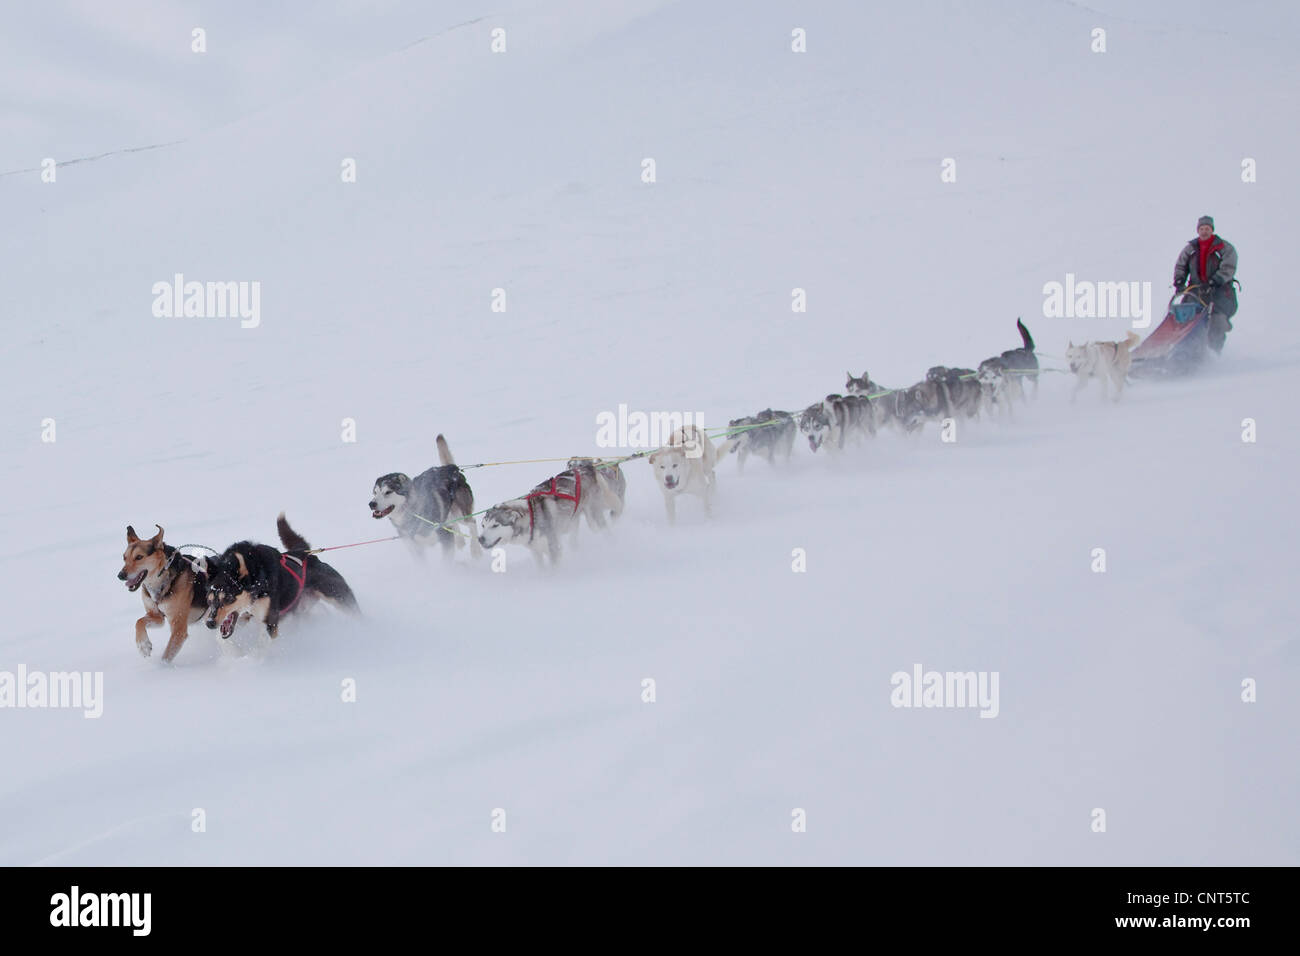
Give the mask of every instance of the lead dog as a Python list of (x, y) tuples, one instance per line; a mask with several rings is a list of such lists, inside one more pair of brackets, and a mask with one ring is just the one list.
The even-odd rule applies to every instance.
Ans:
[[(470, 516), (474, 511), (473, 493), (463, 471), (455, 463), (445, 438), (440, 434), (436, 440), (441, 465), (430, 468), (413, 479), (402, 473), (391, 473), (376, 479), (369, 506), (374, 519), (389, 517), (398, 534), (407, 540), (422, 558), (422, 546), (440, 542), (445, 557), (451, 558), (455, 547), (469, 538), (471, 554), (476, 558), (481, 554)], [(458, 526), (468, 521), (469, 529), (462, 531)]]
[(742, 474), (745, 461), (750, 454), (763, 456), (773, 466), (778, 452), (787, 460), (791, 457), (794, 442), (798, 428), (793, 415), (785, 411), (775, 411), (769, 408), (753, 415), (729, 421), (729, 430), (736, 430), (717, 448), (717, 457), (719, 461), (733, 451), (737, 454), (738, 472)]
[(351, 614), (360, 614), (354, 594), (340, 574), (313, 554), (307, 541), (290, 527), (282, 512), (277, 520), (277, 531), (286, 550), (282, 553), (271, 546), (244, 541), (232, 545), (215, 559), (196, 559), (196, 563), (205, 569), (208, 577), (204, 623), (210, 629), (220, 628), (221, 638), (229, 638), (240, 618), (256, 620), (272, 640), (277, 636), (280, 619), (287, 614), (323, 600)]
[(188, 637), (188, 626), (201, 618), (206, 607), (207, 576), (191, 567), (189, 561), (174, 548), (164, 543), (162, 526), (156, 526), (159, 532), (150, 539), (140, 539), (129, 525), (126, 530), (127, 546), (123, 556), (124, 564), (118, 576), (132, 592), (141, 589), (145, 615), (137, 620), (135, 627), (135, 642), (142, 656), (149, 657), (153, 646), (147, 637), (147, 628), (168, 622), (170, 626), (170, 639), (162, 656), (164, 662), (172, 661)]
[(705, 432), (694, 425), (685, 425), (675, 430), (666, 445), (651, 454), (648, 460), (664, 498), (669, 524), (675, 523), (676, 498), (684, 493), (702, 497), (706, 517), (711, 515), (712, 497), (716, 482), (715, 469), (717, 457), (715, 448)]
[(1114, 383), (1116, 391), (1114, 398), (1116, 402), (1120, 400), (1132, 359), (1130, 351), (1139, 340), (1139, 336), (1130, 330), (1123, 342), (1094, 342), (1076, 346), (1070, 341), (1066, 351), (1066, 356), (1070, 369), (1076, 376), (1076, 384), (1070, 400), (1075, 401), (1079, 392), (1086, 387), (1090, 379), (1096, 378), (1101, 381), (1103, 402), (1108, 394), (1107, 382)]

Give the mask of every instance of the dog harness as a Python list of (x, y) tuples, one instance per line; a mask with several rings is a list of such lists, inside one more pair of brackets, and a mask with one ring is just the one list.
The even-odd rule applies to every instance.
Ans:
[(159, 593), (154, 594), (146, 581), (144, 585), (146, 592), (156, 604), (166, 599), (171, 593), (181, 575), (180, 568), (173, 570), (173, 566), (178, 556), (184, 557), (178, 549), (164, 546), (166, 555), (168, 559), (159, 573), (160, 578), (170, 574), (170, 578), (163, 589)]
[[(298, 589), (293, 599), (288, 605), (281, 609), (279, 613), (284, 614), (290, 611), (296, 604), (302, 595), (305, 586), (306, 573), (304, 559), (285, 553), (281, 557), (280, 565), (296, 582)], [(294, 569), (289, 565), (290, 560), (299, 564), (300, 573), (295, 573)]]
[[(540, 486), (525, 496), (529, 507), (530, 531), (530, 541), (533, 537), (535, 520), (534, 511), (534, 502), (537, 498), (546, 497), (562, 498), (573, 502), (573, 515), (577, 514), (579, 508), (581, 495), (581, 476), (579, 470), (576, 469), (551, 478), (549, 489), (544, 485)], [(574, 477), (574, 490), (572, 494), (567, 494), (559, 490), (557, 486), (557, 480), (570, 472)]]

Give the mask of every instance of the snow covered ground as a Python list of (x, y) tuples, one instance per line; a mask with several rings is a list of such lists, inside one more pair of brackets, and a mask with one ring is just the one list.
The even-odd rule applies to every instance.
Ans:
[[(1295, 476), (1300, 458), (1292, 411), (1300, 348), (1289, 314), (1296, 149), (1295, 7), (1266, 3), (1151, 2), (797, 3), (774, 0), (388, 3), (285, 7), (54, 3), (9, 9), (0, 42), (0, 178), (3, 350), (0, 670), (102, 672), (102, 717), (71, 709), (0, 708), (0, 864), (1290, 864), (1300, 862), (1296, 804)], [(1045, 319), (1042, 286), (1051, 280), (1150, 281), (1161, 308), (1177, 252), (1204, 212), (1239, 249), (1244, 293), (1225, 357), (1196, 381), (1134, 384), (1117, 406), (1092, 389), (1071, 405), (1067, 375), (1045, 374), (1039, 399), (1008, 422), (960, 426), (956, 443), (887, 435), (834, 461), (801, 446), (787, 469), (723, 462), (713, 520), (688, 500), (670, 529), (646, 464), (629, 464), (628, 512), (608, 539), (586, 534), (555, 575), (515, 549), (504, 575), (469, 562), (416, 564), (397, 542), (330, 553), (367, 612), (360, 625), (322, 611), (285, 624), (273, 647), (225, 654), (200, 626), (172, 666), (138, 656), (131, 636), (141, 601), (117, 580), (126, 525), (220, 548), (244, 536), (272, 543), (279, 510), (317, 547), (391, 534), (365, 507), (376, 475), (429, 468), (440, 431), (462, 463), (594, 453), (597, 415), (629, 409), (702, 412), (711, 425), (767, 407), (799, 408), (843, 387), (846, 368), (895, 386), (1017, 346), (1020, 315), (1055, 368), (1068, 341), (1122, 338), (1126, 319)], [(178, 273), (200, 281), (260, 282), (261, 319), (154, 317), (152, 285)], [(998, 710), (893, 707), (892, 675), (914, 669), (998, 674)], [(521, 493), (552, 472), (544, 463), (469, 471), (479, 508)], [(62, 166), (44, 183), (40, 164), (167, 142), (174, 145)], [(192, 28), (206, 28), (207, 52), (190, 52)], [(791, 312), (793, 288), (807, 290), (807, 313)]]

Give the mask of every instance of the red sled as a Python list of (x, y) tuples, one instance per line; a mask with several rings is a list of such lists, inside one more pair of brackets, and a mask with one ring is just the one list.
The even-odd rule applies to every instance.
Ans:
[(1197, 286), (1172, 296), (1164, 321), (1131, 353), (1133, 361), (1130, 374), (1136, 377), (1188, 374), (1200, 366), (1208, 355), (1208, 324), (1211, 304), (1201, 298)]

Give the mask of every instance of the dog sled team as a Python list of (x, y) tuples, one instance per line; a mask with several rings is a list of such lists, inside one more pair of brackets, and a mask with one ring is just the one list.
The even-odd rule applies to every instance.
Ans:
[[(982, 361), (977, 368), (935, 366), (916, 385), (886, 389), (868, 377), (848, 374), (844, 394), (832, 394), (797, 413), (770, 409), (730, 421), (726, 436), (716, 446), (704, 429), (692, 424), (676, 429), (667, 444), (645, 456), (663, 497), (668, 523), (675, 522), (678, 498), (698, 497), (707, 516), (711, 513), (718, 462), (733, 453), (740, 472), (751, 455), (772, 463), (790, 457), (801, 433), (812, 451), (837, 451), (854, 441), (891, 427), (909, 435), (946, 418), (979, 419), (982, 414), (1011, 416), (1014, 403), (1027, 401), (1025, 381), (1037, 396), (1039, 367), (1030, 330), (1017, 319), (1022, 345)], [(135, 643), (143, 657), (153, 654), (147, 629), (167, 625), (170, 637), (161, 658), (172, 662), (186, 640), (189, 626), (201, 622), (227, 640), (241, 623), (249, 622), (272, 640), (282, 620), (322, 601), (354, 616), (360, 613), (358, 602), (340, 573), (320, 559), (281, 513), (276, 526), (283, 550), (244, 539), (211, 556), (185, 554), (163, 541), (163, 528), (143, 539), (129, 525), (120, 578), (130, 592), (140, 590), (145, 612), (135, 624)], [(573, 457), (562, 472), (543, 481), (524, 494), (485, 509), (478, 524), (473, 490), (443, 436), (437, 435), (438, 464), (412, 477), (395, 471), (377, 478), (368, 505), (373, 519), (389, 519), (396, 533), (420, 559), (433, 546), (450, 558), (458, 546), (467, 546), (472, 556), (509, 544), (526, 546), (541, 567), (559, 562), (565, 541), (572, 545), (582, 519), (593, 530), (607, 530), (623, 513), (626, 483), (621, 460)], [(1070, 346), (1067, 356), (1078, 390), (1094, 378), (1113, 384), (1119, 398), (1135, 335), (1124, 341)]]

